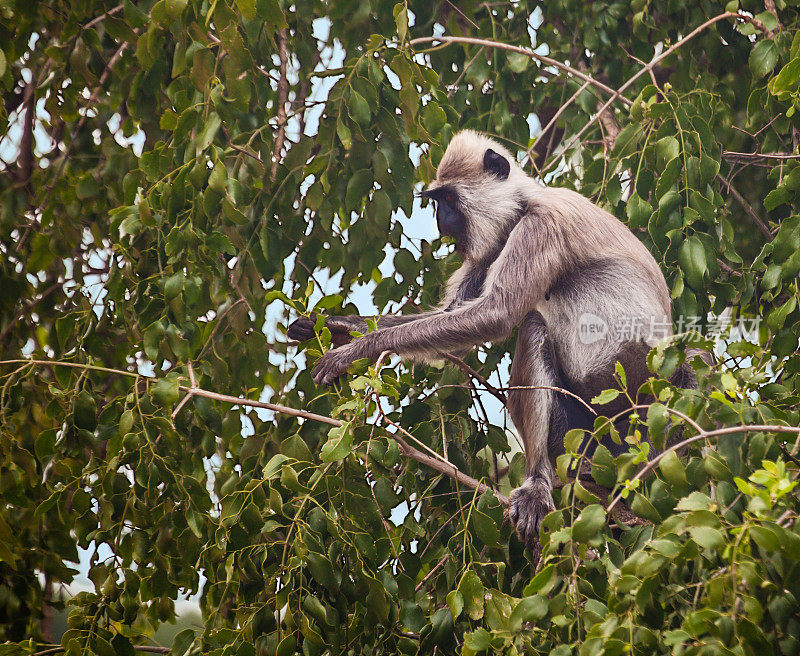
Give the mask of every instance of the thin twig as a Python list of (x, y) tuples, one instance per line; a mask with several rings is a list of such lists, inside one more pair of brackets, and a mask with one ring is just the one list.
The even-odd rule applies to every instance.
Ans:
[(739, 277), (743, 276), (741, 272), (737, 271), (731, 267), (726, 263), (719, 258), (717, 258), (717, 262), (720, 267), (725, 271), (730, 274)]
[(433, 575), (434, 573), (446, 563), (450, 555), (448, 551), (423, 579), (415, 588), (415, 592), (418, 592)]
[(790, 153), (766, 153), (754, 152), (750, 153), (733, 151), (723, 151), (722, 156), (723, 158), (735, 161), (740, 160), (763, 159), (782, 160), (780, 161), (787, 160), (800, 159), (800, 154)]
[(299, 410), (278, 404), (276, 404), (227, 395), (195, 387), (181, 385), (180, 389), (186, 392), (192, 392), (193, 396), (197, 396), (228, 403), (244, 406), (271, 410), (283, 414), (316, 421), (338, 427), (345, 423), (334, 418), (302, 410)]
[(477, 52), (466, 64), (462, 66), (462, 69), (459, 75), (452, 85), (450, 89), (447, 94), (447, 98), (451, 98), (453, 94), (457, 89), (458, 85), (465, 75), (469, 69), (476, 60), (484, 51), (485, 47), (481, 47)]
[[(734, 12), (725, 12), (708, 20), (679, 40), (659, 55), (655, 57), (644, 67), (638, 71), (613, 93), (611, 97), (571, 140), (563, 151), (568, 151), (581, 137), (617, 99), (621, 98), (624, 91), (643, 75), (654, 69), (657, 64), (669, 56), (696, 36), (710, 26), (721, 20), (728, 18), (736, 18), (753, 24), (764, 31), (763, 23), (752, 17)], [(542, 174), (555, 164), (556, 159), (552, 161), (542, 169)]]
[[(93, 91), (84, 108), (84, 113), (81, 115), (71, 133), (70, 138), (65, 150), (60, 159), (59, 166), (45, 191), (44, 197), (39, 204), (39, 212), (45, 208), (54, 189), (63, 172), (78, 133), (81, 129), (89, 116), (89, 111), (96, 103), (105, 83), (114, 67), (130, 43), (124, 42), (117, 50), (109, 61), (100, 77), (98, 85)], [(20, 242), (23, 243), (31, 228), (30, 224)]]
[(507, 401), (506, 396), (495, 387), (489, 383), (487, 379), (481, 374), (472, 368), (460, 358), (451, 354), (445, 354), (445, 358), (449, 361), (457, 365), (462, 371), (476, 380), (488, 391), (505, 405)]
[[(141, 645), (134, 645), (132, 650), (140, 652), (163, 654), (168, 654), (171, 650), (169, 647)], [(45, 649), (32, 653), (31, 656), (46, 656), (64, 651), (64, 647), (57, 645), (49, 646)]]
[(38, 298), (31, 300), (20, 313), (10, 320), (9, 322), (0, 333), (0, 345), (2, 345), (3, 341), (8, 334), (17, 322), (29, 314), (36, 305), (62, 287), (63, 283), (59, 282), (56, 282), (49, 287), (38, 296)]
[(630, 106), (632, 102), (619, 94), (612, 88), (576, 69), (555, 59), (539, 54), (529, 49), (491, 40), (469, 37), (447, 36), (436, 36), (432, 37), (423, 37), (412, 39), (408, 44), (412, 46), (437, 41), (445, 43), (464, 43), (505, 50), (522, 54), (569, 73), (612, 95), (612, 100), (617, 100), (625, 105)]
[(726, 186), (732, 197), (737, 201), (744, 211), (760, 231), (764, 234), (768, 241), (772, 241), (773, 235), (769, 228), (755, 212), (753, 208), (743, 196), (722, 176), (718, 173), (715, 178), (721, 183)]
[(557, 121), (564, 112), (579, 96), (587, 87), (591, 83), (587, 81), (563, 104), (562, 104), (547, 124), (541, 131), (539, 136), (528, 150), (527, 155), (528, 159), (532, 161), (533, 159), (533, 153), (539, 142), (542, 137), (547, 134), (550, 129), (554, 127)]
[(93, 19), (83, 26), (83, 30), (89, 29), (93, 27), (104, 20), (109, 16), (115, 14), (124, 9), (124, 3), (122, 3), (109, 10), (97, 17)]
[[(628, 485), (643, 478), (651, 472), (665, 456), (672, 452), (677, 451), (693, 443), (701, 440), (728, 434), (759, 432), (791, 433), (800, 435), (800, 427), (773, 425), (741, 425), (708, 431), (701, 430), (699, 434), (686, 439), (663, 451), (650, 461), (630, 480)], [(607, 507), (607, 512), (611, 511), (617, 503), (623, 499), (621, 491)]]

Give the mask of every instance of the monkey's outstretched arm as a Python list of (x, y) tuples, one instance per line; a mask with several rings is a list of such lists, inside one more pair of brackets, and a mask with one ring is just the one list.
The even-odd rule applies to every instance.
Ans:
[[(332, 343), (338, 346), (352, 342), (351, 332), (357, 332), (366, 333), (369, 329), (367, 321), (372, 320), (376, 322), (378, 330), (404, 325), (422, 319), (441, 314), (444, 310), (439, 309), (417, 314), (368, 316), (355, 315), (329, 316), (325, 317), (325, 325), (332, 333)], [(316, 317), (312, 315), (311, 317), (300, 317), (290, 324), (287, 330), (287, 337), (297, 341), (306, 341), (313, 338)]]
[[(349, 343), (353, 339), (350, 333), (355, 332), (367, 333), (369, 328), (366, 321), (371, 320), (376, 322), (378, 331), (440, 316), (443, 312), (451, 310), (464, 302), (462, 289), (465, 285), (465, 279), (472, 270), (471, 265), (465, 264), (456, 272), (450, 278), (443, 298), (439, 305), (433, 309), (415, 314), (368, 316), (355, 315), (325, 316), (325, 325), (332, 332), (332, 343), (337, 346)], [(306, 341), (314, 337), (314, 329), (316, 321), (316, 315), (312, 313), (311, 317), (300, 317), (290, 324), (287, 330), (287, 336), (291, 339), (299, 341)]]
[(417, 320), (405, 326), (396, 326), (368, 334), (347, 345), (327, 352), (316, 365), (313, 374), (316, 382), (329, 384), (345, 371), (350, 364), (360, 358), (376, 359), (383, 351), (392, 351), (401, 355), (439, 354), (507, 336), (544, 295), (566, 260), (569, 252), (556, 231), (548, 231), (546, 222), (538, 222), (536, 216), (525, 216), (512, 231), (500, 256), (489, 268), (483, 293), (477, 298), (449, 312), (437, 313)]

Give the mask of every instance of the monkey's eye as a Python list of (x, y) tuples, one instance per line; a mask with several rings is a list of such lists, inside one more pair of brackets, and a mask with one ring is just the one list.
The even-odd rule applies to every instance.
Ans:
[(443, 200), (449, 205), (454, 207), (456, 203), (457, 198), (455, 193), (451, 191), (447, 191), (443, 196)]

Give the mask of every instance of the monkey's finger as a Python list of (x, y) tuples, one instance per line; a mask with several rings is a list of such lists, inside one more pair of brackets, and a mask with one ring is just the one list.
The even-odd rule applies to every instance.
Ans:
[(313, 381), (318, 385), (329, 385), (334, 382), (338, 375), (323, 357), (317, 364), (312, 372)]

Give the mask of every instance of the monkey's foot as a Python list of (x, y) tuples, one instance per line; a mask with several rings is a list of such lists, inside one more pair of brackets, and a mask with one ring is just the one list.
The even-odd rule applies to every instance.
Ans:
[(512, 492), (510, 502), (509, 517), (513, 524), (520, 539), (529, 549), (534, 550), (537, 544), (540, 526), (542, 521), (547, 514), (555, 509), (550, 486), (545, 479), (532, 477), (526, 479), (522, 486)]

